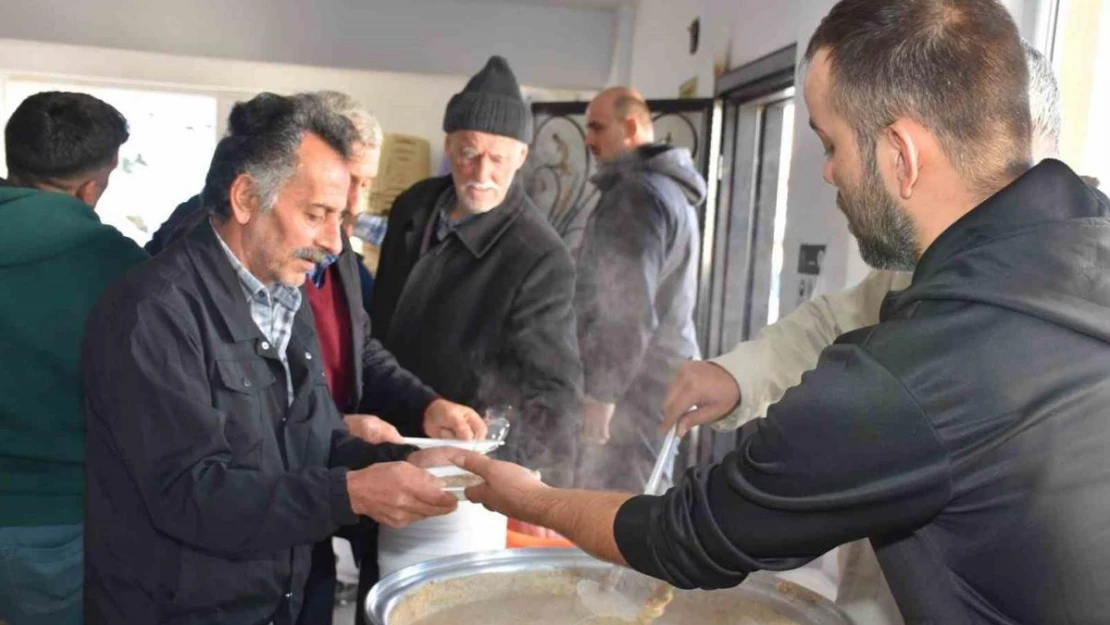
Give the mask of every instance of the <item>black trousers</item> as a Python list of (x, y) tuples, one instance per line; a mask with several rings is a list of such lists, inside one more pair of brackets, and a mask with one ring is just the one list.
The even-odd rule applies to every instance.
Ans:
[[(311, 567), (304, 591), (303, 606), (296, 625), (332, 625), (337, 587), (336, 562), (331, 537), (315, 545), (312, 554)], [(370, 625), (364, 614), (365, 597), (379, 578), (377, 551), (378, 524), (365, 518), (357, 525), (343, 528), (337, 535), (351, 542), (352, 553), (359, 568), (359, 580), (354, 625)]]
[(379, 581), (380, 573), (377, 560), (378, 550), (378, 523), (362, 518), (358, 527), (358, 536), (352, 540), (352, 550), (359, 565), (358, 604), (355, 615), (355, 625), (369, 625), (369, 621), (365, 616), (365, 599), (371, 588)]
[(336, 575), (336, 559), (330, 537), (314, 545), (312, 553), (311, 566), (304, 590), (304, 597), (302, 609), (297, 621), (297, 625), (332, 625), (337, 584)]

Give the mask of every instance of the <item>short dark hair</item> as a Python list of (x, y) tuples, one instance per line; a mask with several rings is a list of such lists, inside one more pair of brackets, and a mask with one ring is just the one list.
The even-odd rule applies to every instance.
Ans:
[(1028, 70), (1019, 33), (1006, 8), (995, 0), (840, 0), (824, 18), (809, 43), (805, 58), (808, 63), (822, 49), (829, 55), (832, 107), (851, 124), (865, 156), (873, 151), (879, 132), (899, 117), (910, 116), (935, 132), (945, 153), (979, 191), (992, 192), (1029, 166), (1031, 127), (1028, 89)]
[(271, 209), (280, 190), (297, 169), (299, 145), (307, 132), (316, 135), (346, 160), (351, 156), (352, 145), (357, 139), (357, 134), (351, 121), (333, 111), (321, 99), (310, 94), (301, 94), (289, 97), (268, 93), (261, 93), (248, 101), (236, 103), (230, 115), (228, 134), (218, 143), (207, 175), (202, 197), (203, 204), (208, 212), (223, 218), (231, 216), (229, 193), (232, 185), (241, 174), (249, 175), (256, 185), (263, 210)]
[(118, 154), (120, 146), (129, 139), (128, 121), (112, 106), (90, 95), (70, 92), (42, 92), (26, 98), (14, 111), (5, 128), (5, 148), (9, 175), (28, 184), (69, 182), (82, 175), (112, 164)]

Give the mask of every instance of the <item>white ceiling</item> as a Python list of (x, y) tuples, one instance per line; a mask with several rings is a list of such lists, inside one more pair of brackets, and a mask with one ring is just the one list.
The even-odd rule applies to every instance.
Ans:
[(529, 5), (540, 5), (570, 7), (616, 8), (623, 5), (635, 5), (639, 0), (457, 0), (455, 1), (476, 2), (490, 2), (490, 1), (514, 4)]
[(610, 74), (617, 0), (360, 0), (187, 0), (0, 0), (0, 38), (40, 41), (173, 54), (339, 68), (460, 76), (472, 76), (494, 53), (508, 57), (520, 82), (534, 87), (588, 89), (604, 86)]

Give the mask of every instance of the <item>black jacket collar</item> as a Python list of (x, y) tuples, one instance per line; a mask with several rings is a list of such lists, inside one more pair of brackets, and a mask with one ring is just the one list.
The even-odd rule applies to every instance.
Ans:
[(201, 288), (206, 290), (233, 340), (240, 341), (264, 338), (261, 332), (251, 317), (249, 304), (245, 299), (239, 279), (220, 245), (216, 233), (208, 219), (204, 220), (188, 234), (186, 243), (187, 251), (201, 279)]
[(950, 258), (987, 242), (1037, 225), (1087, 217), (1105, 217), (1105, 207), (1101, 205), (1098, 193), (1090, 188), (1062, 162), (1047, 158), (962, 217), (940, 235), (925, 252), (915, 268), (914, 283), (937, 272)]
[(910, 287), (885, 297), (880, 317), (884, 320), (912, 313), (918, 303), (927, 300), (978, 302), (1004, 307), (1092, 333), (1109, 334), (1103, 323), (1110, 303), (1104, 283), (1107, 237), (1104, 233), (1110, 226), (1110, 199), (1088, 186), (1060, 161), (1045, 160), (955, 222), (935, 240), (918, 261)]
[[(511, 226), (524, 210), (533, 209), (521, 182), (514, 180), (503, 202), (498, 206), (479, 218), (470, 220), (456, 228), (453, 233), (474, 257), (483, 258)], [(425, 227), (435, 227), (431, 222), (437, 218), (435, 211), (438, 198), (453, 182), (450, 175), (433, 180), (427, 195), (417, 200), (419, 204), (410, 215), (405, 225), (408, 234), (406, 241), (410, 254), (417, 255)]]

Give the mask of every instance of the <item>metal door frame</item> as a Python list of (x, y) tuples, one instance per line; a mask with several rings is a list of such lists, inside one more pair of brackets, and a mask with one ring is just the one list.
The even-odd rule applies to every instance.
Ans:
[[(713, 213), (706, 216), (702, 250), (703, 266), (699, 282), (698, 321), (699, 340), (705, 358), (715, 357), (735, 347), (724, 343), (725, 297), (730, 265), (742, 265), (740, 279), (744, 285), (742, 339), (747, 340), (752, 332), (752, 289), (758, 272), (770, 259), (755, 259), (756, 236), (767, 236), (767, 225), (773, 238), (773, 224), (764, 223), (757, 234), (757, 199), (761, 197), (760, 179), (764, 134), (758, 131), (752, 138), (754, 157), (750, 167), (743, 171), (735, 171), (733, 160), (742, 140), (740, 117), (742, 109), (775, 103), (794, 96), (797, 50), (796, 44), (788, 46), (721, 76), (715, 86), (717, 106), (721, 118), (716, 176)], [(719, 432), (699, 427), (690, 437), (684, 460), (685, 466), (705, 465), (718, 460), (726, 453), (735, 448), (736, 436), (734, 432)], [(738, 183), (744, 182), (747, 176), (748, 197), (732, 198)], [(765, 106), (759, 106), (754, 128), (763, 130)], [(737, 198), (747, 210), (739, 214), (733, 205)]]

